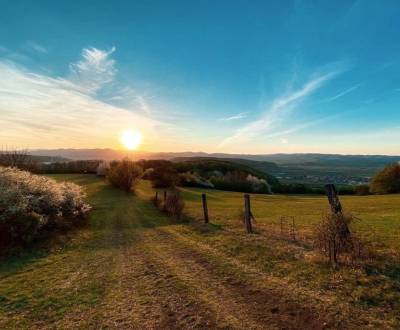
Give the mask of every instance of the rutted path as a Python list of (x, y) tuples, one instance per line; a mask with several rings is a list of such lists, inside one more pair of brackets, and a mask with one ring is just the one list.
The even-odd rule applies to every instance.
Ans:
[[(0, 270), (0, 329), (51, 329), (55, 328), (114, 329), (314, 329), (337, 328), (339, 325), (325, 309), (307, 301), (309, 297), (305, 294), (303, 301), (292, 297), (289, 288), (276, 282), (269, 284), (266, 275), (260, 271), (233, 259), (213, 247), (186, 234), (193, 230), (189, 225), (178, 224), (161, 214), (148, 202), (107, 187), (103, 182), (94, 179), (86, 182), (91, 200), (95, 208), (88, 227), (72, 234), (72, 239), (49, 252), (39, 255), (32, 254), (22, 258), (7, 260)], [(347, 324), (340, 324), (341, 328), (346, 328)]]

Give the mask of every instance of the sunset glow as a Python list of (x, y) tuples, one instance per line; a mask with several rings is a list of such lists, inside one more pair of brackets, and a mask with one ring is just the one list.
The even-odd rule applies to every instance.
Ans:
[(142, 136), (140, 132), (129, 130), (125, 130), (121, 135), (120, 140), (124, 147), (129, 150), (136, 150), (139, 146), (140, 145), (142, 140)]

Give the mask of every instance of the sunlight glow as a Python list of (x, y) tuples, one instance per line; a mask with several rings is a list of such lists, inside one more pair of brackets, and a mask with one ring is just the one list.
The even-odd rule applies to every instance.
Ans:
[(139, 145), (140, 145), (142, 140), (142, 136), (140, 132), (136, 131), (128, 130), (126, 130), (121, 134), (120, 139), (121, 143), (123, 144), (125, 148), (129, 150), (133, 150), (137, 149)]

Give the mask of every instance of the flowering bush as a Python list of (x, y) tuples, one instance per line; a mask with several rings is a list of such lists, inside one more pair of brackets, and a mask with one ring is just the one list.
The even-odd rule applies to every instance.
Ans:
[(243, 171), (232, 171), (222, 175), (212, 176), (209, 181), (213, 184), (216, 189), (225, 190), (245, 192), (254, 193), (264, 193), (268, 194), (271, 193), (271, 187), (265, 179), (261, 179), (257, 177), (247, 173)]
[(96, 175), (98, 176), (105, 177), (107, 175), (108, 171), (110, 168), (110, 163), (105, 161), (102, 161), (98, 166), (96, 170)]
[(256, 192), (271, 193), (271, 187), (267, 182), (265, 179), (261, 179), (257, 177), (250, 174), (247, 175), (246, 181), (250, 182), (252, 186), (253, 191)]
[(180, 174), (180, 185), (190, 187), (214, 188), (214, 185), (208, 180), (200, 176), (198, 173), (194, 172), (186, 172)]
[(84, 200), (85, 196), (82, 190), (78, 185), (66, 182), (62, 183), (58, 183), (54, 180), (42, 176), (34, 175), (28, 172), (8, 167), (0, 167), (0, 246), (23, 245), (35, 239), (39, 234), (45, 230), (50, 230), (56, 228), (66, 228), (78, 223), (91, 208)]

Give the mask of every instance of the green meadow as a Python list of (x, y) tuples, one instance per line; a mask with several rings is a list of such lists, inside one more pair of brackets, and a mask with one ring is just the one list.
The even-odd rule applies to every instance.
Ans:
[[(263, 229), (271, 228), (280, 231), (282, 216), (283, 218), (284, 231), (291, 228), (290, 224), (294, 221), (297, 232), (301, 235), (310, 236), (315, 225), (321, 220), (322, 216), (331, 211), (326, 196), (314, 195), (275, 195), (251, 194), (251, 200), (252, 212), (256, 220), (255, 227)], [(377, 241), (384, 247), (390, 249), (400, 249), (400, 193), (391, 195), (349, 196), (339, 196), (345, 212), (350, 213), (354, 216), (354, 228), (361, 235), (371, 240)], [(196, 219), (202, 219), (203, 215), (201, 200), (201, 194), (206, 193), (210, 220), (213, 224), (219, 224), (227, 227), (240, 225), (240, 215), (244, 205), (243, 193), (232, 192), (195, 188), (185, 188), (180, 189), (184, 197), (186, 212)], [(154, 193), (149, 182), (142, 181), (139, 190), (146, 198), (153, 197)], [(163, 190), (159, 188), (159, 195), (162, 199)]]

